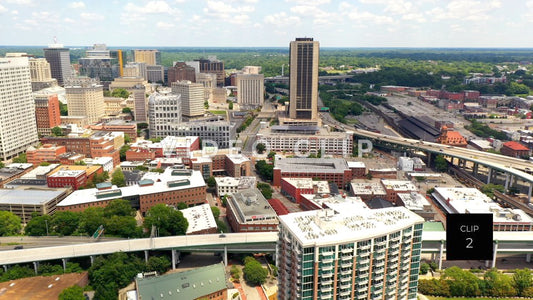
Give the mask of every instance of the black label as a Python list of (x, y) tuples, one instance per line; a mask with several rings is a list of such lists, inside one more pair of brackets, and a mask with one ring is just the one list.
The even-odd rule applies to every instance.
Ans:
[(446, 239), (446, 260), (493, 260), (493, 214), (447, 214)]

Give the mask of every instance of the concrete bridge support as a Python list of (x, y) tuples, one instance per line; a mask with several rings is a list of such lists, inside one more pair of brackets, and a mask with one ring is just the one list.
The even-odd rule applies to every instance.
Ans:
[(148, 250), (144, 250), (145, 262), (146, 264), (148, 262), (149, 256), (149, 251)]
[(441, 270), (442, 270), (442, 266), (443, 258), (444, 247), (445, 241), (443, 240), (441, 240), (440, 245), (438, 261), (438, 269)]
[(63, 258), (62, 260), (63, 270), (66, 271), (66, 266), (68, 259), (67, 258)]
[(475, 177), (478, 173), (479, 165), (478, 163), (474, 163), (473, 168), (473, 174)]
[(176, 268), (176, 251), (177, 250), (173, 249), (171, 251), (172, 268), (172, 270), (175, 270)]
[(39, 263), (38, 261), (34, 261), (33, 263), (35, 275), (36, 274), (37, 276), (38, 272)]
[(505, 177), (506, 177), (505, 181), (504, 192), (505, 193), (507, 194), (508, 192), (510, 180), (510, 176), (509, 173), (505, 173)]
[(493, 243), (493, 256), (491, 268), (496, 268), (496, 264), (498, 248), (498, 242), (496, 239)]
[(487, 180), (486, 184), (490, 184), (491, 179), (492, 175), (493, 171), (492, 173), (492, 168), (489, 167), (488, 169), (488, 173)]
[(224, 247), (224, 254), (223, 258), (224, 264), (226, 267), (228, 264), (227, 247), (226, 244)]

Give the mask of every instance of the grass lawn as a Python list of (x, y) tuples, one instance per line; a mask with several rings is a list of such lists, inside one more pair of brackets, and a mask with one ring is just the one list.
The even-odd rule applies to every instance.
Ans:
[(210, 110), (209, 112), (215, 115), (225, 115), (226, 113), (226, 111), (222, 110)]

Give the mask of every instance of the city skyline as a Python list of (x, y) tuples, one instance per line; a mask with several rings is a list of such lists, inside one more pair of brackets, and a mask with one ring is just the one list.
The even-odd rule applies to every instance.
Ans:
[(472, 0), (440, 2), (432, 0), (409, 1), (381, 0), (340, 1), (334, 0), (286, 0), (266, 1), (260, 0), (206, 1), (172, 0), (113, 2), (95, 1), (61, 1), (45, 2), (33, 0), (7, 0), (0, 3), (0, 26), (3, 30), (0, 45), (46, 45), (53, 42), (55, 36), (61, 44), (87, 46), (96, 43), (105, 43), (110, 46), (139, 47), (246, 47), (286, 47), (286, 41), (299, 37), (313, 37), (321, 42), (322, 47), (462, 47), (515, 48), (533, 47), (533, 42), (523, 38), (528, 33), (533, 14), (533, 1), (505, 1), (493, 0), (486, 2)]

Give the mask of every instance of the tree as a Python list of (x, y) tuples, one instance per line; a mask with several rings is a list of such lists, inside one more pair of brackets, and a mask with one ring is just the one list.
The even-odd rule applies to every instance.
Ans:
[(271, 199), (272, 197), (273, 192), (272, 188), (269, 184), (260, 182), (258, 184), (257, 182), (257, 187), (261, 192), (265, 199)]
[(83, 288), (77, 285), (73, 285), (73, 286), (67, 288), (62, 291), (59, 295), (58, 299), (61, 300), (84, 300), (86, 299), (83, 292)]
[(212, 188), (215, 187), (216, 183), (216, 181), (214, 177), (212, 176), (210, 176), (207, 180), (207, 182), (206, 182), (208, 186), (208, 187)]
[(171, 265), (171, 263), (167, 257), (165, 256), (158, 257), (156, 256), (152, 256), (148, 258), (147, 267), (147, 271), (155, 271), (159, 273), (157, 274), (162, 274), (169, 270)]
[(505, 188), (501, 185), (495, 184), (490, 183), (492, 184), (486, 184), (481, 187), (481, 192), (485, 194), (490, 198), (494, 198), (494, 191), (499, 191), (497, 192), (503, 193)]
[(51, 164), (48, 162), (44, 161), (39, 164), (41, 166), (48, 166)]
[(219, 208), (215, 206), (211, 206), (211, 210), (213, 215), (216, 221), (219, 218), (220, 214), (220, 210)]
[(121, 199), (116, 199), (109, 202), (109, 203), (104, 209), (103, 214), (104, 218), (109, 218), (113, 216), (127, 216), (134, 217), (136, 213), (134, 209), (131, 206), (129, 201)]
[(516, 291), (512, 284), (512, 279), (508, 276), (503, 274), (495, 269), (491, 269), (485, 273), (484, 278), (484, 283), (485, 293), (492, 296), (501, 297), (507, 297), (516, 295)]
[(68, 108), (67, 104), (64, 104), (60, 102), (59, 104), (60, 106), (60, 115), (63, 116), (68, 116)]
[(525, 290), (533, 286), (533, 282), (532, 273), (530, 269), (526, 268), (522, 269), (517, 269), (513, 275), (512, 279), (513, 281), (513, 285), (517, 291), (517, 292), (519, 296), (523, 296)]
[(265, 282), (268, 275), (268, 271), (264, 268), (262, 266), (255, 258), (251, 257), (245, 257), (245, 265), (243, 269), (244, 277), (246, 281), (252, 284), (259, 285)]
[(256, 149), (259, 154), (263, 154), (266, 149), (266, 147), (263, 143), (259, 143), (256, 145)]
[(126, 186), (126, 183), (124, 175), (121, 168), (117, 168), (113, 174), (112, 173), (112, 178), (111, 182), (112, 184), (117, 186), (118, 187), (122, 187)]
[(124, 143), (127, 144), (131, 143), (131, 139), (129, 135), (127, 134), (125, 134), (124, 137)]
[(233, 102), (229, 102), (228, 109), (231, 110), (233, 109)]
[(230, 270), (231, 277), (236, 280), (238, 280), (240, 277), (240, 272), (241, 272), (239, 268), (235, 265), (232, 265), (231, 269)]
[(73, 212), (69, 211), (57, 211), (53, 216), (51, 222), (51, 231), (59, 234), (64, 236), (71, 235), (78, 229), (80, 220), (80, 213)]
[(122, 88), (116, 88), (118, 89), (114, 89), (111, 93), (111, 97), (119, 97), (125, 99), (127, 99), (128, 98), (130, 93), (126, 90)]
[(21, 224), (21, 218), (14, 214), (10, 212), (6, 211), (0, 211), (0, 236), (9, 236), (19, 234), (22, 227)]
[(437, 157), (435, 159), (435, 167), (437, 171), (442, 172), (446, 172), (448, 168), (448, 162), (444, 157), (443, 155), (437, 155)]
[(79, 231), (87, 234), (91, 235), (97, 230), (100, 225), (104, 225), (105, 221), (104, 216), (104, 209), (101, 207), (90, 207), (86, 209), (81, 213), (80, 220)]
[(12, 162), (15, 163), (27, 163), (27, 160), (26, 155), (27, 154), (23, 153), (21, 154), (17, 157), (13, 158)]
[(267, 156), (267, 158), (271, 160), (275, 157), (276, 153), (277, 152), (271, 151), (270, 151)]
[(132, 216), (125, 216), (113, 215), (113, 216), (106, 218), (104, 223), (105, 229), (106, 234), (116, 236), (127, 238), (134, 238), (139, 237), (143, 234), (141, 228), (137, 226), (137, 220)]
[(183, 235), (185, 234), (188, 227), (188, 222), (181, 212), (165, 205), (166, 204), (157, 204), (149, 209), (144, 220), (144, 227), (149, 230), (154, 226), (156, 226), (160, 236)]
[(472, 273), (468, 271), (465, 271), (456, 266), (453, 266), (445, 270), (442, 278), (446, 280), (450, 288), (450, 292), (451, 296), (477, 296), (481, 293), (479, 285), (480, 280)]
[(4, 163), (0, 161), (0, 169), (5, 167), (5, 164)]
[(61, 127), (57, 126), (51, 129), (51, 131), (53, 136), (63, 136), (63, 131)]
[(420, 266), (419, 274), (423, 275), (427, 274), (430, 268), (429, 264), (426, 263), (422, 263)]
[(256, 162), (255, 166), (257, 173), (265, 179), (269, 181), (271, 181), (273, 178), (273, 171), (274, 165), (270, 164), (269, 164), (264, 160), (260, 160)]
[(126, 153), (130, 148), (130, 146), (126, 144), (125, 144), (120, 148), (119, 153), (120, 157), (120, 161), (125, 161), (126, 159)]
[(122, 109), (122, 113), (131, 113), (132, 112), (131, 108), (127, 107), (126, 107)]
[(179, 202), (177, 206), (178, 210), (188, 209), (186, 208), (188, 208), (188, 205), (184, 202)]
[(32, 218), (27, 224), (25, 228), (25, 234), (31, 236), (44, 236), (50, 233), (51, 232), (50, 228), (52, 224), (52, 219), (50, 215), (39, 216), (38, 213), (34, 213), (33, 215), (32, 213)]
[(217, 231), (221, 233), (228, 232), (228, 228), (226, 224), (223, 220), (217, 219), (216, 221), (217, 227)]
[(148, 123), (138, 123), (137, 126), (138, 129), (147, 129), (148, 127)]

